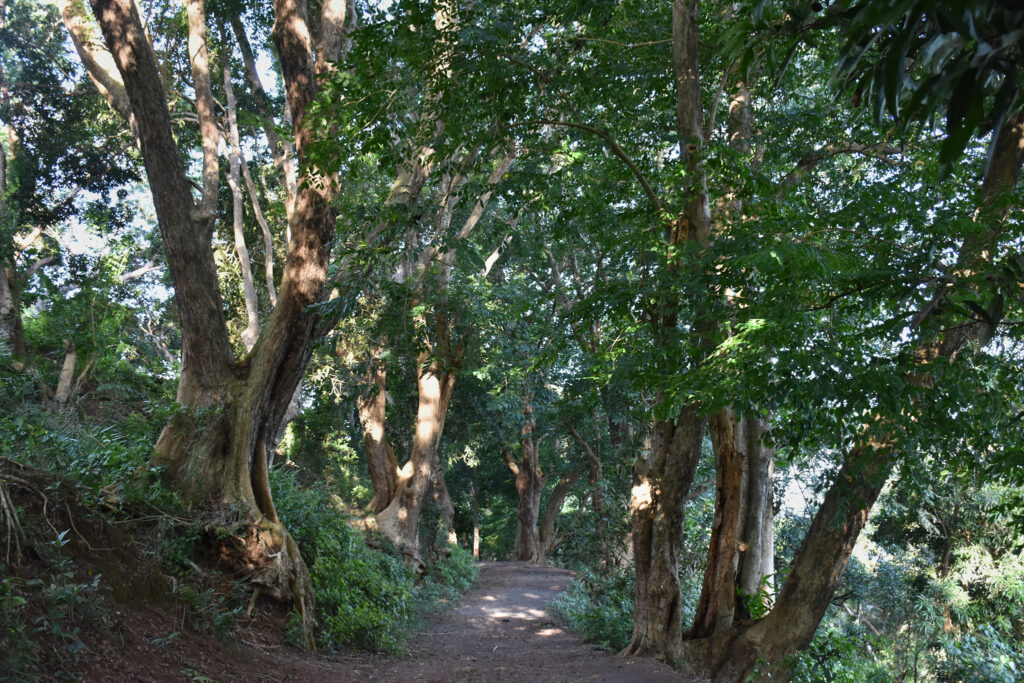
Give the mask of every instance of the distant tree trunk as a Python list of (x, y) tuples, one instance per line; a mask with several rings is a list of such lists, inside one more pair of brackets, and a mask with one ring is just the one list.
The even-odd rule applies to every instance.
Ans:
[[(259, 337), (260, 325), (258, 299), (254, 282), (249, 254), (244, 235), (244, 205), (242, 185), (242, 167), (243, 163), (236, 109), (237, 105), (231, 81), (230, 69), (226, 66), (223, 70), (224, 89), (228, 115), (228, 143), (229, 168), (228, 181), (232, 197), (232, 221), (236, 255), (238, 259), (246, 314), (246, 325), (241, 335), (246, 350), (250, 351)], [(271, 277), (271, 293), (274, 290)]]
[[(291, 241), (278, 303), (250, 355), (238, 363), (232, 358), (211, 247), (216, 199), (216, 145), (209, 146), (211, 112), (199, 115), (204, 139), (204, 194), (198, 206), (193, 200), (183, 158), (174, 137), (158, 67), (133, 0), (92, 0), (93, 10), (123, 82), (137, 131), (180, 315), (183, 343), (183, 363), (177, 398), (184, 410), (173, 417), (159, 437), (153, 462), (161, 467), (189, 503), (241, 510), (247, 531), (229, 548), (250, 571), (250, 579), (272, 595), (295, 602), (311, 646), (313, 593), (309, 576), (296, 544), (280, 523), (272, 501), (267, 476), (267, 453), (308, 362), (317, 317), (307, 309), (320, 298), (335, 221), (330, 205), (337, 184), (306, 167), (310, 182), (302, 184), (291, 220)], [(305, 113), (317, 92), (315, 72), (333, 55), (312, 55), (305, 0), (276, 0), (273, 35), (294, 120), (294, 133), (300, 164), (314, 135), (305, 124)], [(209, 67), (206, 62), (204, 9), (201, 0), (189, 1), (190, 43), (198, 100), (209, 86)], [(321, 18), (319, 31), (336, 31), (342, 28)]]
[(368, 356), (369, 365), (366, 372), (367, 385), (372, 388), (358, 398), (358, 413), (363, 433), (364, 451), (374, 493), (368, 509), (376, 514), (382, 512), (394, 498), (398, 486), (399, 470), (393, 450), (387, 440), (386, 431), (386, 371), (382, 364), (379, 353), (372, 349)]
[(64, 344), (65, 348), (65, 355), (57, 387), (54, 396), (58, 406), (63, 407), (67, 404), (72, 395), (72, 389), (77, 360), (77, 354), (75, 346), (71, 339), (66, 339)]
[(515, 461), (508, 446), (503, 447), (503, 458), (514, 476), (518, 499), (514, 557), (518, 561), (538, 561), (542, 556), (538, 527), (541, 495), (544, 487), (544, 479), (539, 466), (538, 443), (533, 436), (535, 425), (531, 393), (527, 392), (522, 398), (523, 424), (521, 430), (521, 438), (522, 456), (519, 462)]
[(571, 472), (562, 475), (559, 479), (546, 504), (544, 513), (540, 525), (538, 537), (538, 543), (540, 554), (538, 561), (544, 561), (549, 558), (557, 546), (558, 542), (557, 524), (566, 498), (581, 475), (581, 472)]
[[(418, 529), (420, 515), (428, 496), (438, 488), (441, 472), (438, 448), (456, 378), (453, 370), (443, 369), (440, 359), (432, 358), (429, 352), (424, 351), (417, 358), (418, 376), (417, 381), (419, 400), (412, 447), (409, 459), (399, 474), (395, 494), (385, 509), (376, 516), (378, 527), (411, 562), (421, 564)], [(450, 527), (452, 511), (442, 508), (442, 512)], [(442, 502), (447, 498), (446, 488), (442, 496)]]
[(479, 560), (480, 554), (479, 500), (478, 483), (477, 485), (478, 473), (477, 469), (474, 465), (472, 472), (472, 479), (470, 483), (470, 490), (472, 505), (472, 518), (473, 522), (472, 535), (472, 555), (475, 560)]

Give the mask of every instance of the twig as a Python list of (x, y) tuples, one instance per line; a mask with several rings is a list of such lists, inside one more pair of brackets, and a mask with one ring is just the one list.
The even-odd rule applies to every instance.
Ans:
[(64, 504), (68, 514), (68, 518), (72, 528), (80, 540), (86, 545), (90, 552), (105, 551), (110, 551), (114, 549), (110, 548), (94, 548), (79, 531), (76, 526), (69, 505), (65, 502)]

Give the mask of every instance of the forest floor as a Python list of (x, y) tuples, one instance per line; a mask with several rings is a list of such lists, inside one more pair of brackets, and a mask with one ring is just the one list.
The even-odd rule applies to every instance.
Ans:
[(537, 681), (670, 682), (691, 681), (651, 658), (623, 658), (585, 644), (554, 621), (545, 608), (573, 577), (567, 570), (516, 562), (482, 563), (479, 581), (453, 608), (432, 618), (410, 641), (404, 654), (395, 657), (361, 652), (328, 655), (304, 652), (280, 643), (284, 614), (263, 610), (229, 636), (218, 638), (194, 632), (168, 606), (110, 604), (104, 611), (104, 625), (86, 624), (78, 631), (85, 649), (70, 662), (55, 641), (41, 651), (42, 669), (26, 680), (76, 680), (103, 682), (161, 683), (165, 681), (190, 681), (198, 683), (224, 683), (230, 681), (324, 682), (428, 682)]
[[(193, 661), (182, 680), (203, 680), (194, 675), (199, 673), (215, 681), (244, 680), (289, 681), (402, 683), (416, 681), (437, 683), (448, 682), (537, 681), (560, 683), (587, 681), (608, 682), (678, 683), (690, 680), (651, 658), (622, 658), (586, 644), (555, 622), (546, 609), (558, 593), (565, 589), (573, 574), (567, 570), (521, 562), (481, 562), (479, 581), (452, 610), (436, 615), (409, 643), (404, 654), (391, 658), (380, 655), (355, 653), (321, 658), (289, 648), (277, 649), (255, 648), (248, 652), (234, 651), (224, 662), (192, 649)], [(169, 680), (142, 676), (130, 680)]]
[[(30, 533), (18, 533), (6, 516), (0, 536), (0, 680), (160, 683), (167, 681), (226, 683), (233, 681), (322, 682), (604, 681), (691, 682), (653, 659), (620, 657), (583, 643), (554, 620), (546, 608), (573, 578), (569, 570), (519, 562), (481, 562), (478, 583), (447, 611), (433, 616), (410, 639), (403, 654), (393, 656), (355, 651), (330, 654), (305, 652), (284, 644), (288, 607), (273, 600), (261, 600), (225, 615), (221, 597), (232, 594), (232, 577), (193, 565), (198, 575), (190, 585), (166, 575), (145, 545), (135, 540), (148, 534), (142, 527), (129, 534), (123, 524), (149, 524), (145, 518), (116, 521), (80, 503), (75, 490), (55, 476), (0, 458), (0, 511), (17, 510)], [(66, 530), (50, 541), (58, 528)]]
[(362, 680), (386, 682), (413, 681), (530, 681), (677, 682), (688, 680), (655, 660), (617, 657), (585, 644), (554, 621), (545, 608), (565, 588), (573, 575), (566, 570), (520, 562), (489, 562), (481, 564), (478, 584), (466, 594), (456, 607), (434, 619), (427, 629), (412, 641), (401, 659), (376, 668), (368, 667), (359, 673)]

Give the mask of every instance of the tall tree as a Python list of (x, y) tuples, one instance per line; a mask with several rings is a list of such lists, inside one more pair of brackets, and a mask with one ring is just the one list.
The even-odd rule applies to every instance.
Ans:
[[(133, 0), (97, 0), (91, 4), (106, 45), (106, 51), (90, 40), (82, 9), (70, 3), (64, 16), (86, 68), (136, 132), (146, 169), (181, 320), (183, 356), (177, 399), (183, 409), (173, 417), (158, 439), (154, 464), (162, 466), (184, 497), (198, 505), (212, 500), (218, 509), (241, 510), (249, 538), (240, 550), (253, 570), (253, 580), (281, 598), (294, 600), (305, 625), (312, 624), (312, 588), (301, 555), (276, 514), (267, 479), (267, 453), (305, 368), (318, 318), (310, 307), (318, 301), (326, 275), (330, 240), (334, 237), (335, 217), (331, 205), (338, 184), (307, 162), (307, 153), (316, 136), (306, 123), (307, 112), (317, 93), (317, 76), (338, 58), (341, 41), (333, 39), (345, 30), (345, 2), (325, 1), (317, 26), (319, 33), (315, 48), (307, 3), (302, 0), (276, 1), (273, 34), (293, 123), (294, 143), (303, 178), (290, 219), (290, 240), (277, 304), (250, 354), (235, 360), (230, 347), (210, 241), (217, 215), (218, 133), (213, 108), (205, 7), (202, 0), (187, 2), (190, 56), (203, 151), (202, 197), (194, 198), (182, 153), (173, 135), (162, 76)], [(102, 67), (112, 60), (117, 70)]]

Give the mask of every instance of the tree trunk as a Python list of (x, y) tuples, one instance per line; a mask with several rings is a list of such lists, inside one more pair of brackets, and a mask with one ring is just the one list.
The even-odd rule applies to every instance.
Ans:
[(379, 350), (373, 349), (369, 355), (369, 365), (366, 372), (367, 386), (372, 387), (369, 392), (361, 395), (358, 400), (358, 413), (363, 433), (364, 451), (374, 493), (368, 509), (375, 514), (382, 512), (395, 497), (398, 485), (399, 470), (393, 450), (386, 438), (386, 371), (381, 362)]
[(27, 352), (21, 315), (20, 280), (13, 261), (0, 262), (0, 340), (6, 347), (14, 362), (19, 364), (23, 367), (27, 357)]
[[(750, 618), (746, 600), (757, 596), (774, 570), (774, 545), (771, 475), (773, 464), (772, 453), (763, 445), (764, 424), (757, 416), (736, 414), (732, 408), (726, 408), (708, 420), (716, 464), (716, 504), (705, 574), (694, 623), (686, 638), (705, 638), (729, 628), (735, 619)], [(737, 595), (745, 598), (737, 603)]]
[(537, 562), (542, 556), (538, 527), (541, 495), (543, 490), (543, 476), (540, 469), (538, 455), (538, 443), (533, 437), (535, 422), (533, 415), (532, 395), (527, 392), (523, 397), (523, 424), (521, 430), (522, 457), (518, 464), (513, 458), (511, 451), (506, 445), (503, 449), (503, 456), (507, 465), (515, 477), (515, 483), (518, 495), (517, 518), (514, 552), (514, 559), (519, 561)]
[[(242, 537), (226, 541), (250, 575), (268, 594), (294, 601), (305, 627), (308, 645), (312, 645), (313, 595), (309, 575), (296, 545), (280, 523), (270, 495), (266, 455), (308, 361), (316, 318), (307, 308), (320, 298), (335, 221), (329, 204), (337, 185), (307, 169), (310, 177), (297, 196), (279, 302), (248, 359), (235, 364), (231, 355), (211, 247), (213, 221), (210, 186), (216, 183), (215, 157), (204, 155), (204, 202), (194, 205), (182, 155), (173, 136), (158, 69), (133, 0), (92, 0), (93, 10), (123, 80), (132, 111), (179, 308), (183, 341), (183, 364), (177, 398), (183, 408), (163, 430), (156, 445), (154, 464), (162, 467), (186, 501), (202, 507), (211, 503), (229, 516), (239, 509), (247, 525)], [(310, 44), (306, 4), (301, 0), (276, 0), (273, 35), (281, 63), (286, 93), (293, 114), (295, 139), (301, 163), (313, 135), (304, 124), (306, 109), (316, 94), (314, 59)], [(189, 3), (191, 40), (205, 40), (201, 1)], [(201, 58), (193, 64), (198, 77), (204, 69)]]
[(426, 350), (418, 356), (418, 386), (419, 400), (414, 437), (409, 460), (399, 473), (396, 492), (387, 507), (376, 516), (378, 527), (411, 562), (422, 566), (418, 530), (419, 520), (425, 501), (434, 488), (441, 471), (438, 451), (438, 447), (456, 378), (454, 373), (442, 369), (438, 359), (432, 359)]
[[(0, 342), (5, 345), (13, 361), (23, 367), (27, 359), (27, 352), (21, 315), (21, 282), (16, 267), (15, 248), (13, 242), (13, 231), (4, 228), (4, 242), (0, 247), (6, 256), (0, 261)], [(6, 201), (8, 189), (7, 174), (8, 162), (6, 149), (0, 143), (0, 220), (6, 226), (11, 220), (7, 213)], [(9, 140), (13, 157), (15, 141)]]
[(470, 491), (472, 506), (472, 555), (475, 560), (479, 560), (480, 555), (479, 501), (478, 484), (477, 485), (478, 473), (477, 468), (475, 465), (472, 471), (472, 479), (470, 483)]
[[(228, 181), (232, 197), (232, 223), (236, 254), (239, 264), (246, 315), (246, 325), (240, 336), (247, 351), (251, 350), (259, 336), (260, 327), (258, 299), (254, 283), (249, 254), (244, 235), (244, 206), (241, 182), (243, 160), (241, 151), (239, 130), (237, 122), (236, 103), (231, 81), (230, 69), (226, 66), (223, 70), (225, 94), (228, 115), (229, 169)], [(269, 279), (272, 293), (272, 275)]]
[[(738, 572), (736, 588), (741, 596), (759, 596), (762, 590), (771, 594), (774, 588), (774, 496), (772, 484), (774, 469), (774, 451), (763, 443), (766, 427), (763, 421), (753, 416), (744, 416), (748, 423), (746, 431), (746, 466), (744, 483), (745, 503), (742, 519), (742, 531)], [(748, 619), (752, 617), (746, 605), (741, 602), (737, 611), (739, 619)]]
[(557, 523), (565, 501), (572, 488), (581, 475), (581, 472), (571, 472), (561, 476), (550, 496), (545, 506), (545, 511), (539, 528), (538, 542), (540, 554), (539, 561), (544, 561), (549, 557), (558, 545)]
[(77, 362), (77, 354), (75, 346), (71, 339), (65, 339), (65, 356), (57, 387), (54, 396), (59, 407), (63, 408), (68, 402), (72, 395), (72, 389), (75, 369)]
[(653, 654), (674, 659), (682, 636), (678, 554), (682, 539), (682, 525), (685, 499), (692, 483), (701, 452), (705, 420), (694, 407), (683, 407), (676, 420), (659, 421), (654, 424), (649, 452), (635, 465), (631, 501), (632, 541), (636, 587), (633, 638), (624, 653), (630, 656)]

